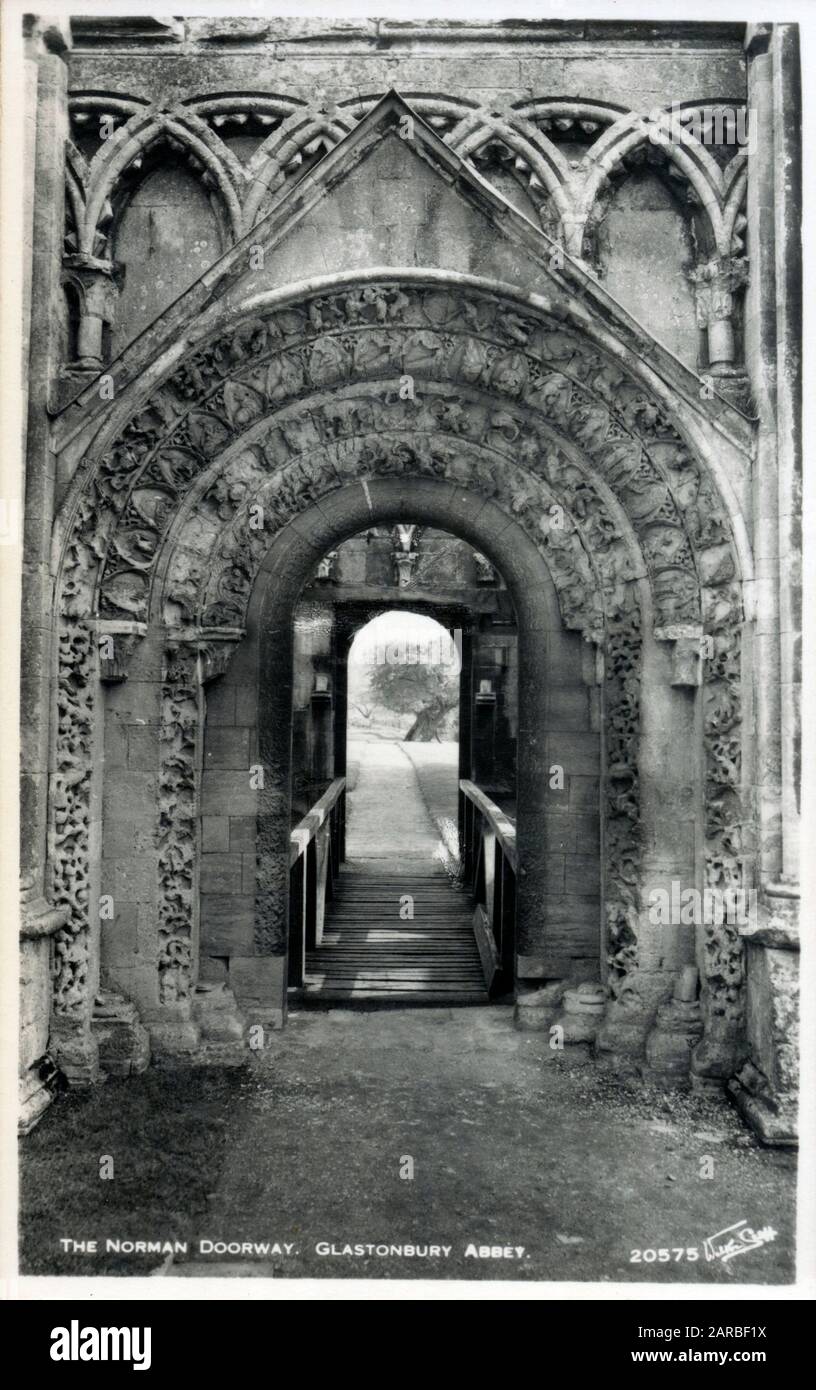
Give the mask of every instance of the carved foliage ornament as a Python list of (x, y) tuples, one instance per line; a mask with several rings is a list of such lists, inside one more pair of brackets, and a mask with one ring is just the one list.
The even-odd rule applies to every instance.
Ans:
[(68, 1018), (80, 1018), (86, 1001), (89, 978), (90, 899), (90, 865), (89, 842), (93, 724), (94, 716), (96, 635), (92, 628), (79, 622), (65, 621), (59, 639), (56, 750), (50, 792), (49, 853), (54, 907), (66, 907), (71, 914), (65, 927), (56, 934), (54, 961), (54, 1012)]
[(195, 878), (197, 835), (197, 747), (199, 716), (199, 658), (194, 644), (168, 647), (165, 653), (162, 677), (161, 749), (159, 784), (158, 868), (159, 886), (159, 1002), (172, 1003), (188, 998), (194, 985), (193, 941), (195, 917)]
[[(541, 454), (541, 425), (549, 425), (577, 444), (617, 496), (632, 521), (652, 577), (661, 622), (698, 619), (697, 580), (731, 565), (728, 530), (713, 489), (655, 403), (618, 367), (552, 319), (535, 318), (488, 295), (462, 295), (411, 286), (372, 287), (323, 296), (242, 325), (183, 365), (114, 442), (99, 469), (100, 490), (110, 495), (140, 483), (142, 506), (124, 504), (115, 541), (106, 548), (101, 611), (140, 617), (147, 607), (150, 573), (165, 530), (156, 493), (169, 488), (179, 499), (213, 458), (266, 415), (323, 387), (341, 388), (356, 380), (409, 376), (454, 382), (501, 399), (505, 408), (477, 411), (450, 401), (444, 422), (524, 460)], [(284, 442), (303, 453), (313, 426), (299, 411), (301, 422), (280, 423)], [(345, 432), (340, 400), (333, 428)]]

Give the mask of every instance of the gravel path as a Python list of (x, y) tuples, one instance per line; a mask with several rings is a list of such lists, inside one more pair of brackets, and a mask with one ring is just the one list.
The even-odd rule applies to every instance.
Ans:
[[(250, 1072), (230, 1127), (231, 1151), (208, 1205), (211, 1214), (197, 1222), (196, 1239), (251, 1248), (238, 1253), (193, 1243), (188, 1263), (174, 1263), (167, 1274), (192, 1277), (220, 1273), (263, 1276), (584, 1280), (645, 1282), (784, 1283), (793, 1278), (794, 1158), (790, 1153), (761, 1149), (723, 1097), (701, 1097), (644, 1081), (615, 1079), (595, 1065), (549, 1051), (546, 1035), (517, 1033), (508, 1007), (453, 1009), (295, 1012)], [(729, 1261), (705, 1259), (705, 1240), (740, 1221), (767, 1235), (765, 1242)]]

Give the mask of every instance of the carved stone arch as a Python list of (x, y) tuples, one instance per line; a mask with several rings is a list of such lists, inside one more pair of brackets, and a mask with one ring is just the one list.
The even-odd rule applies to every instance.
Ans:
[[(286, 935), (285, 900), (288, 871), (288, 821), (282, 812), (288, 794), (291, 741), (288, 733), (290, 718), (286, 676), (294, 605), (320, 556), (346, 538), (374, 524), (410, 520), (450, 530), (485, 553), (504, 577), (516, 611), (523, 676), (519, 726), (527, 730), (531, 746), (542, 747), (544, 671), (561, 628), (557, 602), (540, 554), (514, 520), (497, 505), (438, 478), (413, 476), (350, 481), (305, 509), (270, 538), (257, 573), (247, 613), (247, 642), (272, 641), (277, 681), (263, 683), (263, 697), (267, 703), (260, 749), (262, 765), (269, 770), (259, 802), (258, 837), (258, 871), (255, 927), (258, 949), (280, 959)], [(524, 764), (519, 801), (524, 808), (518, 826), (519, 855), (526, 871), (519, 910), (520, 955), (540, 939), (545, 888), (541, 838), (542, 786), (533, 755), (519, 760)], [(268, 669), (271, 656), (257, 658), (259, 669)]]
[[(468, 133), (478, 126), (483, 116), (483, 108), (478, 101), (458, 95), (454, 96), (441, 92), (409, 91), (404, 94), (405, 100), (445, 142), (450, 148), (455, 150)], [(359, 120), (377, 105), (381, 98), (373, 96), (348, 98), (338, 104), (339, 110), (353, 112)]]
[[(587, 391), (587, 360), (580, 362), (580, 376), (571, 375), (563, 361), (559, 372), (549, 363), (535, 367), (540, 385), (533, 384), (550, 412), (542, 419), (527, 401), (505, 397), (494, 388), (480, 387), (481, 404), (469, 387), (467, 376), (486, 370), (525, 373), (528, 358), (508, 345), (487, 349), (482, 340), (464, 333), (460, 354), (471, 354), (470, 364), (454, 363), (451, 370), (440, 364), (435, 378), (450, 383), (449, 398), (425, 402), (418, 408), (456, 418), (466, 440), (492, 437), (500, 452), (532, 459), (546, 448), (545, 441), (571, 440), (592, 463), (621, 501), (642, 541), (651, 573), (686, 567), (690, 586), (684, 607), (670, 587), (659, 607), (659, 622), (699, 619), (699, 604), (695, 606), (696, 572), (727, 578), (735, 573), (727, 527), (717, 516), (716, 498), (677, 433), (635, 394), (619, 413), (611, 410), (603, 396), (615, 382), (615, 371), (605, 380), (600, 362)], [(306, 385), (302, 349), (266, 357), (254, 353), (248, 369), (205, 382), (194, 360), (180, 377), (180, 390), (197, 381), (195, 408), (169, 414), (170, 426), (152, 446), (143, 449), (145, 423), (152, 414), (144, 411), (104, 460), (99, 480), (124, 500), (136, 482), (162, 487), (176, 462), (192, 478), (203, 459), (217, 455), (237, 433), (257, 431), (268, 414), (286, 410), (285, 395), (293, 390), (289, 411), (303, 415)], [(389, 375), (369, 385), (384, 396), (398, 392), (400, 367), (406, 366), (406, 347), (416, 343), (416, 336), (402, 337), (391, 327), (388, 335), (372, 331), (373, 352), (386, 351)], [(360, 384), (359, 373), (350, 375), (330, 360), (333, 337), (315, 339), (329, 366), (329, 384), (343, 391)], [(644, 409), (649, 412), (653, 438), (646, 439), (638, 422)], [(439, 336), (428, 331), (419, 351), (440, 348)], [(323, 438), (332, 438), (330, 424), (321, 410)], [(272, 373), (277, 401), (264, 396)], [(426, 397), (437, 396), (438, 388), (430, 374)], [(250, 342), (263, 328), (250, 325), (246, 329)], [(672, 486), (680, 488), (682, 508), (674, 501)], [(150, 567), (137, 561), (136, 568), (146, 571)], [(125, 519), (138, 519), (125, 509)], [(466, 405), (456, 394), (465, 392)]]
[[(349, 415), (348, 389), (373, 384), (381, 399), (396, 394), (406, 367), (430, 399), (448, 393), (445, 412), (467, 423), (458, 433), (464, 451), (481, 446), (468, 423), (472, 391), (481, 395), (481, 434), (493, 430), (508, 471), (526, 447), (541, 452), (559, 429), (629, 515), (634, 533), (654, 538), (652, 582), (659, 620), (673, 612), (660, 604), (676, 588), (678, 571), (664, 549), (677, 534), (697, 606), (682, 624), (641, 631), (640, 605), (624, 606), (621, 630), (608, 634), (610, 701), (621, 711), (608, 746), (617, 757), (637, 736), (639, 642), (696, 642), (697, 670), (703, 626), (712, 644), (703, 698), (710, 818), (705, 834), (709, 883), (743, 872), (745, 856), (738, 839), (744, 819), (739, 740), (739, 560), (728, 513), (709, 474), (643, 374), (634, 370), (621, 343), (611, 355), (605, 348), (609, 330), (590, 332), (591, 316), (583, 304), (569, 312), (557, 296), (533, 299), (458, 277), (379, 272), (267, 297), (232, 315), (228, 328), (201, 325), (198, 345), (182, 339), (174, 372), (149, 370), (140, 393), (116, 402), (106, 429), (97, 433), (98, 463), (88, 462), (65, 504), (62, 535), (66, 538), (60, 593), (62, 624), (60, 688), (67, 713), (58, 733), (54, 814), (69, 797), (73, 822), (88, 825), (92, 774), (87, 749), (78, 760), (72, 703), (77, 689), (93, 691), (93, 651), (84, 635), (98, 610), (99, 581), (109, 557), (124, 543), (131, 574), (143, 574), (146, 597), (159, 552), (186, 495), (233, 442), (291, 421), (305, 429), (311, 402)], [(633, 973), (639, 911), (637, 784), (629, 774), (613, 784), (608, 819), (624, 828), (608, 842), (624, 892), (609, 895), (611, 963), (620, 996)], [(704, 965), (715, 1014), (731, 1029), (741, 1006), (740, 943), (714, 931)], [(89, 864), (87, 836), (84, 849), (55, 853), (55, 893), (60, 903), (77, 897), (70, 886)], [(89, 927), (80, 902), (64, 940), (77, 951)], [(120, 621), (138, 621), (142, 612), (118, 605)], [(628, 583), (627, 598), (645, 588), (639, 576)], [(676, 685), (696, 682), (679, 663)], [(430, 317), (415, 319), (416, 304), (432, 307)], [(313, 421), (315, 447), (327, 445)], [(73, 998), (70, 972), (63, 997)]]
[(185, 98), (180, 104), (179, 109), (186, 109), (213, 127), (217, 133), (237, 114), (256, 120), (263, 126), (273, 126), (266, 138), (276, 133), (283, 121), (308, 104), (297, 97), (256, 91), (237, 91), (231, 93)]
[[(136, 483), (166, 448), (185, 452), (191, 477), (203, 459), (267, 415), (302, 400), (320, 386), (342, 392), (347, 383), (373, 380), (365, 352), (379, 353), (393, 375), (380, 378), (384, 392), (398, 387), (399, 372), (412, 367), (419, 380), (446, 381), (456, 388), (478, 387), (487, 402), (508, 411), (504, 429), (513, 447), (535, 454), (541, 447), (535, 430), (555, 431), (575, 442), (601, 477), (610, 469), (613, 489), (645, 466), (644, 485), (663, 488), (652, 517), (684, 531), (690, 551), (701, 557), (703, 582), (728, 578), (718, 560), (731, 545), (728, 521), (714, 487), (678, 430), (624, 363), (619, 346), (616, 361), (604, 360), (605, 336), (590, 347), (583, 327), (572, 327), (561, 314), (510, 300), (497, 319), (500, 297), (493, 291), (457, 282), (453, 296), (443, 277), (401, 275), (383, 287), (376, 276), (352, 278), (306, 295), (299, 309), (294, 300), (269, 296), (250, 319), (238, 315), (227, 337), (211, 338), (138, 406), (116, 405), (111, 418), (120, 420), (118, 440), (106, 447), (100, 434), (98, 446), (106, 452), (97, 465), (89, 459), (71, 491), (91, 506), (91, 483), (108, 500), (107, 521), (119, 518)], [(409, 319), (423, 297), (435, 301), (433, 319)], [(353, 330), (362, 361), (353, 364), (341, 338)], [(634, 513), (636, 529), (651, 518), (641, 496)], [(281, 337), (280, 322), (291, 325)]]
[[(121, 93), (116, 94), (99, 91), (74, 89), (69, 95), (69, 119), (71, 132), (78, 150), (83, 143), (86, 147), (83, 156), (89, 168), (107, 138), (134, 116), (144, 112), (150, 107), (145, 99)], [(101, 123), (106, 118), (111, 131), (103, 137)], [(89, 131), (96, 120), (98, 130), (91, 141)]]
[(596, 128), (582, 131), (590, 145), (598, 138), (598, 133), (629, 113), (626, 107), (618, 104), (579, 98), (542, 97), (516, 103), (512, 109), (514, 116), (536, 126), (544, 126), (545, 133), (549, 133), (551, 126), (559, 121), (567, 122), (561, 133), (566, 134), (575, 123), (585, 123)]
[(481, 150), (498, 143), (506, 146), (517, 168), (522, 172), (528, 189), (534, 194), (546, 193), (551, 199), (560, 221), (565, 246), (573, 254), (572, 221), (574, 210), (568, 165), (556, 147), (542, 132), (509, 114), (504, 118), (482, 111), (478, 125), (472, 126), (452, 146), (462, 158), (477, 162)]
[(584, 224), (590, 219), (602, 190), (626, 156), (654, 142), (686, 181), (704, 212), (710, 230), (711, 248), (718, 248), (722, 241), (723, 177), (718, 165), (701, 144), (690, 133), (680, 130), (675, 137), (669, 129), (667, 114), (661, 113), (660, 121), (630, 111), (604, 131), (591, 148), (588, 168), (581, 187), (576, 192), (576, 213)]
[[(502, 453), (466, 439), (433, 420), (421, 422), (392, 401), (377, 411), (375, 432), (365, 432), (372, 425), (371, 403), (386, 400), (388, 383), (372, 383), (340, 402), (344, 424), (359, 414), (360, 427), (283, 460), (268, 452), (280, 431), (279, 415), (259, 422), (199, 475), (165, 537), (155, 566), (150, 607), (153, 618), (171, 622), (170, 610), (181, 612), (183, 621), (215, 621), (202, 613), (207, 603), (204, 592), (194, 604), (185, 580), (186, 602), (168, 579), (170, 560), (176, 545), (188, 552), (196, 545), (202, 575), (209, 575), (209, 592), (218, 584), (213, 552), (207, 548), (209, 536), (215, 541), (217, 521), (227, 523), (235, 539), (235, 554), (248, 563), (254, 530), (272, 530), (288, 518), (287, 505), (294, 513), (324, 491), (332, 491), (356, 475), (440, 476), (501, 503), (544, 553), (563, 601), (564, 622), (597, 640), (604, 611), (621, 585), (648, 572), (631, 523), (607, 486), (594, 477), (587, 460), (570, 456), (553, 440), (536, 464), (512, 462)], [(598, 603), (590, 610), (575, 584), (598, 592)], [(574, 541), (580, 545), (583, 557), (577, 573)], [(265, 523), (253, 528), (252, 508)], [(335, 405), (327, 405), (328, 418), (336, 420)]]
[(719, 249), (722, 255), (740, 256), (744, 254), (746, 221), (745, 210), (748, 182), (748, 153), (739, 152), (725, 170), (725, 184), (726, 198), (723, 210), (722, 227), (722, 241)]
[[(197, 558), (200, 579), (198, 596), (173, 592), (175, 550), (182, 552), (181, 572), (189, 585), (189, 539), (181, 523), (166, 544), (164, 601), (154, 598), (153, 619), (190, 621), (204, 631), (227, 626), (252, 630), (251, 597), (256, 591), (259, 574), (276, 539), (290, 525), (315, 546), (314, 562), (320, 559), (321, 517), (352, 484), (413, 488), (416, 482), (445, 488), (455, 510), (469, 498), (476, 514), (488, 508), (541, 556), (557, 596), (562, 624), (583, 633), (598, 651), (609, 650), (610, 659), (603, 683), (608, 724), (605, 832), (605, 903), (610, 987), (614, 997), (634, 990), (638, 961), (638, 918), (643, 906), (637, 889), (639, 806), (637, 767), (639, 707), (640, 636), (651, 627), (651, 610), (642, 561), (622, 572), (606, 563), (600, 536), (591, 555), (584, 540), (584, 565), (577, 565), (575, 550), (564, 547), (571, 537), (555, 528), (542, 537), (541, 528), (513, 500), (518, 481), (491, 487), (506, 461), (492, 458), (481, 471), (476, 455), (487, 452), (470, 445), (460, 467), (444, 469), (446, 449), (451, 463), (462, 442), (439, 432), (431, 449), (413, 432), (409, 457), (394, 461), (400, 449), (399, 435), (347, 438), (323, 450), (324, 477), (310, 467), (287, 488), (282, 486), (280, 472), (246, 495), (230, 519), (230, 482), (217, 492), (224, 529), (214, 535), (213, 549)], [(570, 498), (553, 484), (547, 500), (561, 498), (574, 539), (582, 533), (569, 516)], [(196, 502), (187, 500), (191, 534), (201, 544), (203, 533)], [(637, 543), (617, 505), (615, 521), (629, 535), (632, 553), (637, 555)], [(213, 492), (211, 471), (197, 490), (199, 498)], [(254, 531), (250, 521), (252, 508), (259, 507), (264, 524)], [(268, 490), (274, 489), (277, 508), (268, 506)], [(292, 472), (305, 463), (301, 458), (281, 472)], [(318, 520), (306, 524), (305, 512)], [(530, 482), (544, 485), (529, 472)], [(606, 518), (607, 536), (613, 523)], [(316, 537), (308, 528), (316, 523)]]
[(237, 241), (243, 233), (240, 193), (244, 176), (240, 165), (204, 122), (186, 110), (168, 113), (150, 110), (137, 112), (105, 142), (91, 163), (81, 249), (90, 255), (97, 240), (101, 220), (114, 199), (117, 185), (129, 169), (142, 160), (149, 149), (163, 139), (177, 143), (210, 182), (223, 206), (228, 228), (233, 241)]
[(68, 254), (77, 251), (85, 212), (85, 196), (88, 174), (88, 163), (73, 143), (69, 140), (66, 150), (66, 172), (65, 185), (66, 199), (64, 249)]
[(295, 170), (300, 170), (303, 164), (304, 154), (323, 152), (334, 147), (353, 129), (355, 122), (314, 112), (314, 106), (304, 105), (296, 108), (254, 153), (246, 169), (251, 181), (244, 203), (245, 226), (249, 231), (264, 215), (264, 202), (281, 189)]

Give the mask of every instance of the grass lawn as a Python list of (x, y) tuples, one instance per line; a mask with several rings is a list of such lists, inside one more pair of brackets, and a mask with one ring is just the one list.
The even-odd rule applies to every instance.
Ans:
[[(162, 1264), (162, 1255), (104, 1253), (104, 1239), (173, 1240), (189, 1238), (196, 1218), (206, 1211), (225, 1160), (241, 1094), (248, 1082), (248, 1070), (212, 1067), (186, 1070), (153, 1070), (129, 1079), (110, 1079), (98, 1088), (61, 1094), (35, 1130), (20, 1142), (20, 1273), (31, 1275), (147, 1274)], [(98, 1254), (88, 1255), (63, 1252), (60, 1237), (99, 1241)], [(113, 1159), (113, 1178), (100, 1178), (100, 1160), (107, 1155)]]

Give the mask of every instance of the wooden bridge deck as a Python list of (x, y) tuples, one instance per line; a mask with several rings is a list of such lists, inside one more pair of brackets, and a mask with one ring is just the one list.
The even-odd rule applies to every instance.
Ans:
[[(489, 1001), (472, 924), (472, 911), (466, 892), (456, 889), (444, 875), (391, 875), (341, 871), (332, 900), (327, 904), (323, 941), (307, 955), (304, 998), (330, 1002), (386, 1002), (402, 1004), (483, 1004)], [(401, 919), (400, 908), (408, 894), (413, 901), (413, 918)]]

